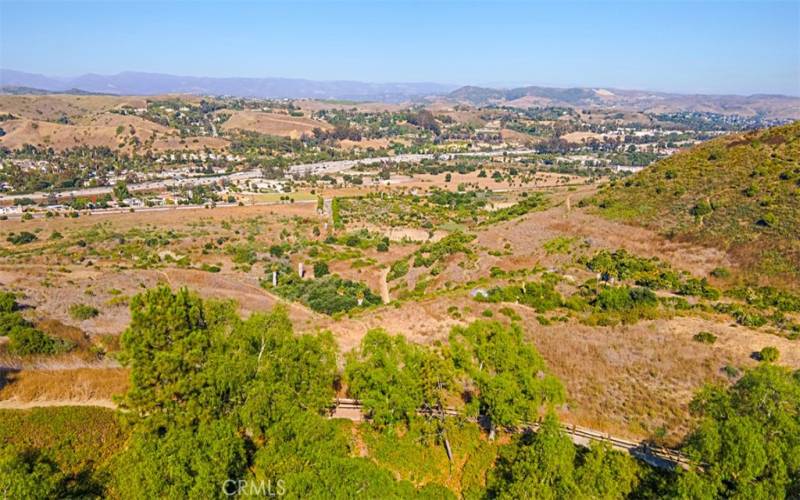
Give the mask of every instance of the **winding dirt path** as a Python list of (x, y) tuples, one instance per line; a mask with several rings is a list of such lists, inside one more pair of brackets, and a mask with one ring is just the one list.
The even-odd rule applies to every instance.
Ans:
[(390, 298), (388, 285), (387, 280), (388, 275), (390, 271), (389, 266), (381, 271), (380, 284), (380, 293), (382, 300), (384, 304), (389, 304), (391, 300)]
[(0, 401), (0, 410), (25, 410), (34, 408), (51, 407), (75, 406), (88, 407), (100, 407), (112, 409), (116, 409), (117, 405), (112, 400), (104, 399), (76, 400), (43, 400), (21, 401), (13, 400), (4, 400)]

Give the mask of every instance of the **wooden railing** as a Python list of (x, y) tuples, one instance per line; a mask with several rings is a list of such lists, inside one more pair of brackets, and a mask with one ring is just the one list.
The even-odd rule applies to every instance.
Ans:
[[(569, 424), (561, 424), (562, 430), (575, 444), (586, 446), (591, 442), (605, 442), (610, 444), (612, 448), (629, 453), (633, 456), (658, 467), (667, 468), (678, 466), (685, 468), (689, 467), (692, 463), (683, 453), (678, 450), (654, 445), (645, 441), (633, 441), (618, 437), (591, 429)], [(358, 400), (338, 397), (335, 401), (335, 409), (349, 410), (359, 412), (359, 421), (364, 419), (363, 406)], [(419, 410), (418, 413), (424, 415), (442, 415), (451, 417), (464, 415), (454, 408), (445, 408), (441, 410)], [(541, 425), (538, 421), (519, 426), (515, 430), (519, 432), (528, 430), (537, 431)], [(475, 417), (467, 420), (478, 421)]]

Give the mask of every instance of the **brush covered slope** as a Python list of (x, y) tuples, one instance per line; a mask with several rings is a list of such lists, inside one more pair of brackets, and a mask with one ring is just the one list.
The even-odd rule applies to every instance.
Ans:
[(659, 162), (629, 178), (611, 183), (593, 199), (601, 213), (609, 217), (648, 226), (676, 239), (695, 242), (725, 250), (736, 264), (748, 273), (750, 278), (796, 287), (800, 286), (800, 121), (788, 125), (718, 138)]

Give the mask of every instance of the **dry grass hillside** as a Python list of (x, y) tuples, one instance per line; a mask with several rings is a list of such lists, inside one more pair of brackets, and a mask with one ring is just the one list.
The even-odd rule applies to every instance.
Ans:
[(71, 120), (82, 118), (124, 106), (138, 108), (146, 106), (146, 98), (133, 96), (86, 96), (62, 94), (56, 95), (0, 95), (0, 113), (8, 113), (18, 117), (38, 120), (53, 121), (65, 116)]
[(135, 116), (125, 116), (108, 113), (95, 117), (87, 125), (73, 125), (26, 119), (11, 120), (3, 123), (3, 129), (6, 133), (0, 140), (0, 145), (13, 149), (19, 148), (26, 144), (58, 150), (62, 150), (79, 146), (100, 147), (129, 151), (139, 146), (146, 150), (149, 146), (156, 151), (181, 149), (201, 150), (206, 147), (218, 149), (226, 146), (229, 142), (221, 138), (203, 137), (190, 137), (182, 139), (175, 130)]
[(332, 129), (330, 125), (324, 122), (303, 117), (294, 117), (289, 115), (254, 111), (235, 111), (229, 120), (225, 122), (222, 128), (226, 130), (238, 129), (243, 130), (248, 130), (264, 134), (296, 138), (304, 134), (311, 134), (314, 128), (319, 128), (325, 130)]
[[(61, 95), (32, 96), (18, 95), (1, 95), (0, 100), (0, 114), (9, 114), (16, 118), (2, 122), (2, 128), (5, 133), (0, 139), (0, 146), (15, 150), (26, 144), (58, 150), (62, 150), (79, 146), (104, 147), (129, 152), (135, 149), (159, 151), (172, 150), (202, 150), (206, 148), (221, 149), (228, 145), (228, 140), (211, 137), (191, 137), (181, 138), (177, 130), (137, 116), (116, 114), (112, 112), (123, 107), (144, 108), (148, 100), (142, 97), (91, 96)], [(188, 103), (197, 100), (187, 96)]]
[(800, 162), (800, 121), (789, 125), (718, 138), (659, 162), (629, 179), (613, 183), (594, 198), (602, 215), (652, 228), (674, 239), (691, 241), (725, 250), (743, 269), (749, 269), (753, 278), (796, 287), (800, 286)]

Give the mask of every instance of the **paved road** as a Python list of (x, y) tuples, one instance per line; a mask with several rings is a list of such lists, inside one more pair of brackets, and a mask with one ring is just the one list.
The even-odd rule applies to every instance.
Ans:
[(490, 157), (501, 156), (505, 154), (510, 155), (530, 154), (536, 151), (525, 148), (524, 150), (502, 150), (483, 152), (457, 153), (417, 154), (402, 154), (393, 156), (369, 158), (350, 160), (331, 161), (289, 166), (289, 173), (292, 175), (329, 174), (347, 170), (359, 165), (368, 165), (387, 162), (392, 163), (406, 162), (413, 163), (419, 162), (425, 160), (440, 159), (445, 160), (460, 157)]
[[(263, 177), (260, 168), (247, 171), (210, 176), (181, 178), (177, 179), (172, 178), (127, 185), (129, 191), (152, 191), (161, 190), (168, 187), (208, 185), (222, 180), (235, 181), (253, 179)], [(75, 197), (92, 197), (113, 193), (113, 187), (105, 186), (104, 187), (86, 188), (67, 191), (61, 191), (54, 193), (59, 199)], [(36, 200), (47, 199), (51, 194), (47, 192), (40, 191), (26, 194), (8, 195), (0, 195), (0, 203), (7, 201), (14, 201), (25, 198)]]
[[(137, 207), (134, 209), (136, 213), (155, 212), (162, 212), (178, 210), (192, 210), (203, 209), (206, 205), (199, 205), (189, 204), (187, 205), (170, 205), (151, 207)], [(130, 213), (130, 208), (109, 208), (107, 209), (100, 209), (84, 210), (80, 213), (85, 213), (89, 216), (98, 216)], [(266, 201), (262, 202), (249, 203), (245, 206), (265, 206), (285, 204), (287, 202), (279, 201)], [(214, 208), (222, 208), (239, 207), (238, 203), (216, 203)], [(316, 200), (297, 200), (292, 204), (303, 204), (316, 203)], [(30, 212), (34, 218), (45, 218), (47, 214), (40, 212)], [(12, 220), (21, 218), (22, 213), (7, 214), (8, 218)]]

